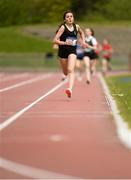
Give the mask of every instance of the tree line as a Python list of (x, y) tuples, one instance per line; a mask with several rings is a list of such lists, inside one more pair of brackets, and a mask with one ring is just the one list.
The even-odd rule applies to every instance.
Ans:
[(131, 5), (131, 1), (129, 0), (121, 0), (120, 2), (117, 0), (0, 0), (0, 26), (4, 26), (21, 24), (38, 23), (51, 23), (55, 22), (62, 21), (62, 15), (65, 10), (69, 9), (73, 11), (75, 16), (77, 20), (83, 20), (85, 17), (94, 19), (95, 20), (101, 19), (108, 20), (131, 20), (131, 13), (130, 9)]

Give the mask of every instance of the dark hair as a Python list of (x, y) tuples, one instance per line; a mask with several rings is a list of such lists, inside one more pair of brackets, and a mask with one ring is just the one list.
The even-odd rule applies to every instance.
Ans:
[[(72, 14), (74, 13), (70, 10), (68, 10), (64, 12), (63, 17), (63, 19), (64, 21), (67, 13), (72, 13)], [(56, 31), (56, 33), (57, 33), (60, 27), (66, 23), (64, 22), (62, 22), (58, 27)]]
[(61, 23), (58, 27), (56, 31), (56, 34), (58, 32), (61, 26), (65, 24), (66, 23)]
[(72, 13), (72, 14), (74, 13), (70, 10), (68, 10), (64, 12), (63, 17), (63, 19), (64, 21), (67, 13)]

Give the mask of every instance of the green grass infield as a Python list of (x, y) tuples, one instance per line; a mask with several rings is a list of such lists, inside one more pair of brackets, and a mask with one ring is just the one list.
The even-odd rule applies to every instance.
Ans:
[(112, 76), (106, 78), (106, 81), (108, 85), (112, 96), (115, 100), (117, 104), (119, 111), (120, 109), (120, 114), (127, 123), (128, 123), (130, 129), (131, 127), (131, 74), (127, 74), (129, 75)]

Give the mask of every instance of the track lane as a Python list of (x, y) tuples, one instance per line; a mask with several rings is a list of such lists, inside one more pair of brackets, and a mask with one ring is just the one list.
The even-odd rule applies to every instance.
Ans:
[(10, 86), (8, 82), (8, 85), (7, 85), (3, 88), (0, 89), (0, 93), (2, 93), (6, 91), (13, 90), (11, 89), (17, 88), (23, 86), (27, 84), (27, 85), (33, 83), (33, 82), (41, 80), (47, 78), (49, 76), (51, 76), (51, 74), (47, 74), (43, 76), (34, 77), (23, 81), (16, 83), (18, 82), (16, 82), (12, 84)]
[[(52, 75), (50, 74), (44, 75), (44, 74), (37, 77), (38, 79), (29, 83), (26, 83), (22, 85), (24, 86), (20, 86), (12, 89), (11, 90), (0, 93), (1, 95), (1, 100), (2, 104), (1, 109), (1, 113), (0, 118), (2, 123), (5, 119), (6, 119), (14, 114), (24, 107), (31, 103), (33, 101), (40, 97), (45, 91), (45, 94), (48, 90), (49, 89), (55, 85), (55, 84), (52, 80), (52, 84), (50, 81), (51, 76), (53, 76), (53, 73)], [(58, 79), (59, 77), (58, 75), (54, 75), (54, 78)]]
[[(122, 145), (117, 137), (114, 124), (111, 119), (111, 115), (109, 110), (99, 81), (97, 77), (94, 77), (92, 84), (88, 86), (83, 82), (81, 83), (77, 82), (74, 90), (72, 99), (67, 99), (63, 93), (65, 88), (65, 86), (61, 88), (36, 105), (20, 117), (18, 121), (10, 126), (4, 131), (2, 133), (2, 153), (3, 157), (16, 162), (40, 169), (45, 169), (49, 171), (59, 173), (70, 176), (84, 178), (117, 178), (115, 179), (124, 178), (130, 178), (131, 176), (130, 168), (131, 162), (131, 152)], [(40, 177), (45, 179), (46, 177)], [(16, 175), (17, 178), (20, 177)]]
[(39, 73), (38, 75), (34, 73), (3, 73), (2, 75), (1, 73), (0, 80), (0, 89), (2, 89), (12, 85), (13, 84), (19, 83), (23, 81), (28, 80), (32, 77), (32, 78), (40, 75)]

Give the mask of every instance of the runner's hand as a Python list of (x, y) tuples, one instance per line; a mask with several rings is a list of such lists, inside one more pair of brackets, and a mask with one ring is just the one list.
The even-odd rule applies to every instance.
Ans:
[(88, 44), (84, 42), (83, 42), (81, 46), (83, 47), (81, 48), (87, 48), (88, 46)]
[(66, 39), (66, 45), (73, 45), (73, 41), (70, 39)]

